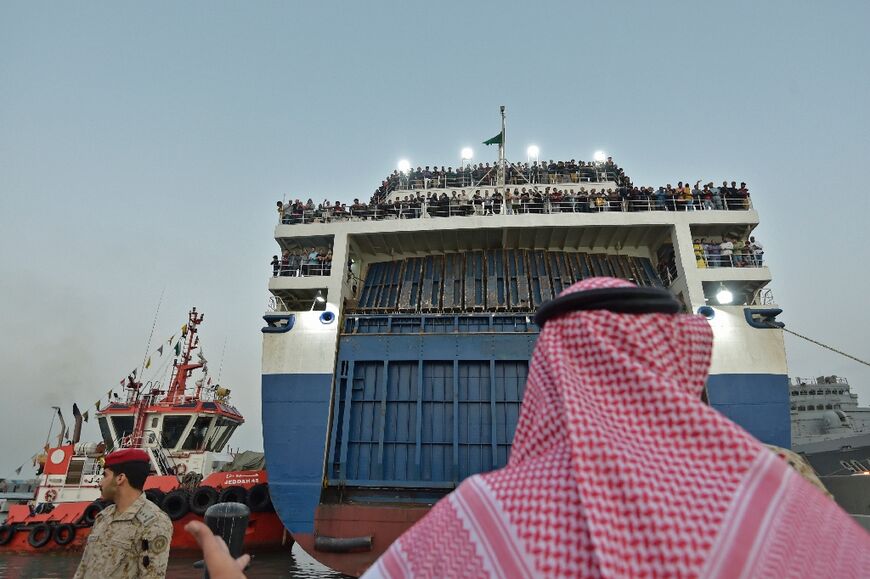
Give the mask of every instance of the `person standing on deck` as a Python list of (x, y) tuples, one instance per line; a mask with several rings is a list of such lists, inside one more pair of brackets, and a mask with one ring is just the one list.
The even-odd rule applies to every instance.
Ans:
[(504, 468), (470, 477), (400, 537), (366, 573), (362, 579), (420, 577), (705, 577), (866, 577), (870, 564), (870, 536), (847, 513), (751, 435), (701, 400), (713, 352), (713, 334), (709, 322), (700, 315), (681, 314), (683, 307), (670, 292), (611, 278), (591, 278), (575, 284), (539, 308), (534, 321), (542, 329), (535, 347), (509, 461)]
[(122, 449), (111, 453), (105, 457), (103, 477), (100, 484), (102, 499), (114, 502), (99, 513), (88, 537), (83, 556), (73, 579), (124, 578), (160, 579), (165, 578), (173, 529), (170, 518), (144, 495), (143, 487), (150, 470), (150, 461), (146, 452), (139, 449)]

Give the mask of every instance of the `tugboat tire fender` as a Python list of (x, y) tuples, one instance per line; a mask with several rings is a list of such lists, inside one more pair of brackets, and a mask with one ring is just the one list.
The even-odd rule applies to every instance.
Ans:
[(204, 515), (207, 509), (218, 502), (218, 491), (212, 487), (206, 485), (198, 487), (193, 491), (190, 497), (190, 510), (197, 515)]
[(260, 483), (255, 485), (248, 491), (247, 504), (252, 512), (265, 512), (272, 509), (272, 503), (267, 483)]
[(40, 523), (30, 528), (28, 538), (28, 542), (32, 548), (40, 548), (46, 545), (52, 537), (52, 529), (47, 523)]
[(173, 521), (179, 520), (187, 514), (190, 510), (189, 499), (189, 494), (187, 490), (183, 489), (177, 489), (167, 493), (161, 505), (163, 510), (169, 517)]
[(11, 541), (14, 536), (16, 530), (13, 526), (5, 525), (0, 525), (0, 546), (6, 545)]
[(95, 501), (86, 507), (81, 518), (80, 522), (87, 526), (93, 525), (97, 516), (106, 506), (100, 501)]
[(161, 505), (165, 497), (165, 493), (161, 490), (156, 488), (152, 488), (145, 491), (146, 498), (159, 507)]
[(70, 524), (60, 524), (55, 527), (53, 531), (53, 536), (55, 543), (62, 546), (71, 543), (75, 537), (76, 533), (76, 528)]
[(218, 502), (222, 503), (233, 502), (245, 504), (247, 500), (248, 494), (247, 490), (243, 487), (239, 486), (230, 486), (223, 489), (220, 493)]

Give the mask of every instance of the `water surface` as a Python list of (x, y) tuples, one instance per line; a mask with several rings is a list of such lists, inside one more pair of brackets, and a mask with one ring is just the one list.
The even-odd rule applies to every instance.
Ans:
[[(247, 571), (248, 578), (265, 577), (281, 579), (342, 579), (346, 577), (323, 566), (310, 557), (297, 545), (290, 551), (275, 551), (256, 553), (252, 566)], [(68, 579), (73, 576), (81, 556), (80, 552), (50, 554), (8, 554), (0, 555), (0, 578), (7, 579)], [(193, 564), (199, 557), (188, 555), (171, 556), (167, 577), (173, 579), (200, 579), (203, 575), (203, 570), (194, 568)]]

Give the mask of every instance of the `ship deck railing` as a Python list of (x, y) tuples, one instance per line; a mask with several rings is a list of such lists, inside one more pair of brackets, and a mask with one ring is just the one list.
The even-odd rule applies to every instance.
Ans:
[[(620, 178), (619, 172), (595, 166), (587, 166), (574, 171), (518, 171), (509, 167), (506, 176), (506, 184), (519, 186), (528, 185), (555, 185), (560, 184), (613, 182)], [(399, 190), (426, 190), (436, 188), (494, 186), (496, 182), (496, 168), (492, 167), (489, 171), (484, 174), (474, 175), (468, 172), (459, 174), (412, 178), (408, 176), (402, 176), (397, 183), (392, 183), (388, 189), (388, 193)]]
[(724, 268), (733, 267), (737, 268), (744, 267), (763, 267), (763, 254), (753, 253), (745, 253), (728, 255), (724, 255), (702, 251), (695, 251), (698, 268)]
[[(792, 386), (815, 386), (819, 385), (823, 386), (833, 384), (837, 384), (850, 385), (847, 379), (843, 377), (833, 376), (826, 376), (824, 377), (805, 378), (799, 377), (793, 377), (789, 380)], [(826, 381), (818, 382), (819, 378)]]
[(273, 268), (273, 277), (307, 277), (330, 276), (332, 271), (331, 263), (322, 265), (310, 265), (306, 264), (286, 266), (279, 264), (277, 271)]
[(484, 199), (479, 201), (450, 199), (447, 203), (432, 203), (426, 202), (389, 204), (376, 207), (352, 208), (336, 211), (334, 207), (327, 209), (316, 209), (284, 214), (278, 223), (287, 225), (349, 221), (458, 217), (496, 215), (500, 214), (513, 215), (579, 213), (674, 211), (743, 211), (752, 209), (751, 198), (731, 197), (722, 199), (719, 207), (710, 200), (699, 199), (687, 200), (651, 198), (637, 199), (617, 199), (594, 195), (589, 198), (557, 201), (529, 202), (511, 200), (495, 202)]

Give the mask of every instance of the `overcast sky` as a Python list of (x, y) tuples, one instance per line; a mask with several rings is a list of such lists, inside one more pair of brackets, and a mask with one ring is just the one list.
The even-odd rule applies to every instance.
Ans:
[[(507, 157), (522, 160), (528, 143), (540, 145), (542, 158), (589, 159), (597, 148), (609, 152), (636, 183), (655, 185), (682, 180), (747, 181), (762, 221), (755, 234), (765, 247), (776, 299), (790, 328), (869, 359), (867, 161), (870, 156), (869, 3), (843, 1), (823, 7), (816, 2), (521, 2), (346, 2), (165, 2), (45, 3), (30, 1), (0, 3), (0, 476), (8, 475), (43, 445), (54, 405), (62, 405), (69, 423), (73, 401), (86, 408), (142, 361), (160, 293), (166, 288), (154, 340), (166, 339), (183, 323), (192, 304), (207, 314), (200, 334), (214, 375), (226, 340), (222, 379), (248, 420), (232, 445), (260, 449), (260, 329), (274, 244), (275, 201), (284, 196), (348, 201), (367, 197), (403, 156), (415, 164), (457, 164), (461, 147), (472, 146), (479, 160), (492, 160), (497, 152), (479, 144), (498, 132), (498, 105), (508, 106)], [(788, 337), (791, 375), (843, 374), (870, 406), (870, 369)], [(93, 421), (85, 428), (85, 439), (99, 437)]]

